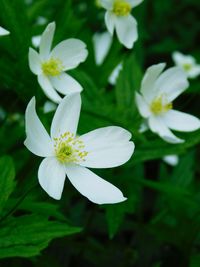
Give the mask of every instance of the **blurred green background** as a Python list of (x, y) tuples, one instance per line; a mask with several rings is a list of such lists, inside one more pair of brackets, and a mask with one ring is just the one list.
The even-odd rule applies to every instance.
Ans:
[[(200, 259), (200, 131), (178, 135), (186, 139), (185, 143), (178, 145), (169, 145), (150, 132), (143, 134), (138, 132), (141, 121), (134, 102), (135, 91), (139, 89), (141, 80), (147, 66), (161, 62), (168, 62), (168, 67), (173, 66), (171, 55), (176, 50), (193, 55), (200, 64), (200, 48), (199, 44), (200, 28), (200, 0), (146, 0), (132, 11), (138, 22), (139, 39), (132, 50), (125, 50), (115, 38), (103, 65), (99, 66), (95, 64), (92, 38), (95, 32), (105, 31), (104, 16), (105, 11), (95, 5), (94, 1), (66, 0), (39, 0), (35, 1), (13, 0), (0, 0), (0, 25), (9, 30), (11, 35), (0, 38), (0, 260), (0, 266), (17, 267), (21, 266), (42, 267), (50, 266), (55, 267), (99, 267), (112, 265), (116, 267), (187, 267), (200, 267)], [(37, 99), (37, 112), (48, 130), (54, 112), (44, 114), (43, 109), (46, 99), (28, 65), (28, 49), (31, 45), (31, 38), (42, 33), (46, 26), (51, 20), (56, 22), (56, 32), (53, 45), (67, 38), (75, 37), (85, 41), (89, 51), (88, 59), (76, 69), (70, 72), (82, 85), (84, 89), (82, 95), (83, 103), (79, 130), (80, 134), (99, 127), (110, 125), (122, 126), (132, 132), (136, 150), (131, 160), (123, 166), (113, 169), (99, 170), (95, 172), (119, 187), (128, 198), (126, 202), (120, 204), (99, 206), (91, 203), (77, 192), (67, 179), (61, 201), (52, 200), (40, 187), (37, 180), (37, 170), (41, 160), (27, 151), (23, 144), (25, 138), (24, 123), (24, 113), (27, 103), (34, 94)], [(190, 81), (190, 88), (174, 102), (177, 109), (200, 117), (199, 104), (200, 100), (200, 77)], [(108, 84), (108, 78), (115, 66), (123, 61), (124, 66), (114, 87)], [(170, 167), (163, 162), (162, 157), (171, 154), (180, 154), (179, 164), (175, 167)], [(41, 17), (45, 17), (47, 21), (43, 25)]]

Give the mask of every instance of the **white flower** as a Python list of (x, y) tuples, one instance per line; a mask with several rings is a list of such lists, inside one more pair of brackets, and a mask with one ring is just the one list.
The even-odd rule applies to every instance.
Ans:
[(162, 63), (160, 64), (154, 65), (147, 69), (141, 85), (140, 94), (136, 92), (136, 103), (139, 111), (141, 115), (145, 118), (149, 128), (167, 142), (172, 143), (180, 143), (185, 141), (175, 136), (170, 130), (180, 131), (187, 132), (194, 131), (200, 128), (200, 120), (193, 116), (173, 109), (173, 100), (179, 96), (189, 85), (185, 74), (183, 70), (179, 67), (173, 67), (167, 70), (162, 73), (162, 72), (166, 64)]
[(86, 59), (88, 53), (86, 49), (86, 45), (81, 41), (77, 39), (71, 39), (65, 40), (61, 42), (51, 51), (51, 46), (55, 30), (55, 22), (48, 24), (48, 25), (43, 33), (41, 38), (39, 50), (39, 54), (31, 48), (29, 50), (29, 65), (32, 72), (38, 76), (38, 81), (43, 90), (47, 97), (54, 102), (59, 103), (62, 98), (55, 90), (64, 95), (82, 91), (81, 85), (73, 78), (64, 72), (67, 70), (73, 69)]
[(172, 55), (173, 60), (177, 66), (181, 67), (185, 72), (188, 78), (196, 78), (199, 74), (200, 76), (200, 65), (196, 63), (196, 62), (195, 58), (189, 55), (185, 55), (179, 52), (174, 52)]
[(83, 195), (93, 202), (98, 204), (115, 203), (126, 200), (120, 190), (108, 182), (104, 180), (85, 167), (96, 168), (109, 168), (121, 165), (128, 161), (134, 150), (134, 144), (130, 141), (131, 135), (128, 131), (120, 127), (111, 126), (97, 129), (81, 136), (76, 136), (77, 127), (79, 119), (81, 104), (81, 99), (80, 94), (76, 93), (64, 98), (59, 105), (52, 121), (50, 137), (38, 117), (35, 110), (35, 98), (32, 98), (27, 107), (25, 115), (26, 125), (26, 131), (27, 137), (24, 143), (27, 148), (33, 153), (41, 157), (45, 157), (40, 165), (38, 173), (39, 182), (43, 189), (54, 199), (60, 199), (63, 189), (66, 175), (75, 188)]
[(2, 36), (10, 34), (10, 32), (5, 29), (4, 28), (0, 26), (0, 36)]
[(93, 37), (94, 51), (95, 61), (97, 65), (101, 65), (105, 59), (111, 47), (112, 43), (112, 37), (109, 32), (105, 32), (101, 33), (95, 33)]
[(163, 156), (163, 161), (168, 164), (172, 166), (174, 166), (178, 165), (179, 161), (179, 157), (176, 155), (168, 155), (164, 157)]
[(100, 0), (102, 7), (106, 9), (105, 20), (106, 26), (109, 32), (113, 35), (114, 31), (115, 30), (120, 43), (124, 45), (125, 47), (130, 49), (133, 47), (134, 43), (138, 38), (137, 25), (137, 23), (135, 19), (131, 14), (131, 12), (132, 8), (140, 4), (143, 0)]

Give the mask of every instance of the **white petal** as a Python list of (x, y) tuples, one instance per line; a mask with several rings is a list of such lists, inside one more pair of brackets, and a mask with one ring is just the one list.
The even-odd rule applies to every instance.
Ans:
[(168, 155), (164, 157), (163, 156), (163, 161), (168, 164), (172, 166), (176, 166), (179, 162), (179, 157), (176, 155)]
[(58, 59), (62, 62), (63, 68), (63, 70), (67, 70), (72, 69), (76, 67), (82, 62), (84, 62), (88, 54), (88, 52), (86, 48), (86, 44), (80, 40), (71, 38), (71, 39), (66, 40), (59, 43), (52, 51), (50, 57)]
[(37, 75), (41, 74), (42, 71), (41, 66), (41, 61), (39, 55), (34, 49), (30, 48), (29, 49), (29, 56), (28, 54), (29, 62), (29, 66), (32, 72)]
[(10, 34), (10, 32), (5, 29), (4, 28), (0, 26), (0, 36), (2, 36)]
[(61, 100), (62, 99), (57, 92), (56, 92), (47, 76), (41, 75), (38, 76), (38, 81), (46, 96), (51, 100), (56, 103), (59, 103)]
[(48, 113), (56, 110), (57, 106), (54, 102), (48, 101), (46, 101), (43, 107), (43, 109), (44, 113)]
[(106, 127), (103, 127), (89, 132), (79, 137), (84, 143), (85, 144), (87, 149), (90, 150), (100, 149), (108, 146), (108, 144), (115, 144), (119, 142), (128, 142), (131, 138), (131, 133), (123, 128), (116, 126), (110, 126)]
[(155, 86), (158, 93), (159, 94), (166, 94), (168, 101), (170, 102), (172, 101), (179, 96), (182, 92), (186, 90), (186, 89), (189, 85), (185, 72), (179, 67), (173, 67), (166, 70), (166, 71), (162, 73), (156, 82), (156, 84)]
[(110, 126), (108, 127), (103, 127), (90, 132), (79, 137), (79, 139), (83, 141), (84, 145), (85, 145), (84, 150), (88, 152), (88, 154), (84, 161), (80, 163), (80, 165), (92, 168), (109, 168), (119, 166), (123, 164), (129, 160), (132, 155), (134, 150), (134, 146), (133, 142), (129, 142), (131, 137), (131, 133), (124, 129), (120, 127), (114, 126)]
[(91, 201), (98, 204), (108, 204), (121, 202), (126, 200), (121, 191), (116, 187), (110, 183), (104, 180), (89, 170), (83, 167), (77, 165), (75, 166), (67, 166), (66, 168), (66, 172), (69, 179), (73, 185), (80, 193), (86, 197)]
[(51, 140), (46, 130), (39, 119), (35, 110), (35, 98), (33, 97), (29, 103), (26, 109), (25, 116), (25, 123), (26, 133), (27, 137), (24, 143), (27, 148), (33, 153), (39, 156), (43, 157), (52, 156), (53, 154), (53, 145)]
[(41, 58), (44, 60), (48, 59), (49, 57), (50, 52), (53, 38), (54, 37), (55, 27), (55, 22), (51, 22), (53, 23), (48, 24), (42, 35), (40, 43), (40, 50), (39, 48)]
[(121, 43), (127, 48), (129, 49), (133, 48), (134, 42), (138, 39), (137, 24), (137, 23), (133, 16), (129, 15), (127, 16), (125, 16), (117, 17), (115, 22), (116, 30), (117, 35), (120, 42)]
[(81, 106), (81, 98), (79, 93), (75, 93), (65, 97), (61, 102), (58, 107), (54, 116), (51, 127), (51, 137), (54, 138), (58, 137), (62, 134), (69, 131), (71, 133), (76, 134), (79, 119)]
[(104, 8), (108, 10), (111, 10), (112, 9), (114, 0), (100, 0), (100, 5)]
[(63, 72), (59, 76), (51, 77), (50, 76), (50, 80), (54, 88), (60, 93), (64, 95), (67, 95), (78, 92), (80, 93), (83, 89), (81, 85), (73, 78), (69, 75)]
[(108, 144), (107, 147), (105, 146), (99, 149), (95, 149), (88, 151), (88, 154), (83, 162), (80, 163), (81, 166), (83, 166), (91, 168), (110, 168), (119, 166), (124, 164), (129, 160), (132, 155), (134, 151), (134, 147), (135, 147), (133, 142), (127, 142), (125, 143), (118, 143)]
[(173, 130), (180, 131), (188, 132), (193, 131), (200, 129), (200, 120), (196, 117), (192, 115), (178, 111), (174, 110), (169, 110), (168, 112), (163, 115), (163, 119), (167, 126)]
[(137, 6), (143, 2), (143, 0), (126, 0), (129, 4), (130, 2), (130, 4), (132, 8), (136, 6)]
[(111, 85), (115, 85), (117, 82), (118, 76), (119, 78), (120, 71), (121, 71), (123, 67), (123, 63), (122, 62), (118, 64), (114, 69), (110, 75), (108, 79), (108, 80)]
[(140, 133), (142, 133), (146, 132), (149, 128), (148, 124), (146, 120), (144, 120), (141, 124), (138, 131)]
[(33, 36), (31, 39), (32, 43), (35, 48), (39, 47), (41, 40), (41, 35), (36, 35), (38, 36)]
[(105, 23), (108, 30), (111, 35), (113, 35), (114, 31), (115, 24), (116, 18), (116, 17), (111, 11), (107, 11), (105, 14)]
[(85, 159), (85, 161), (81, 162), (80, 165), (93, 168), (109, 168), (119, 166), (125, 163), (129, 160), (132, 155), (134, 150), (134, 146), (133, 142), (129, 142), (131, 137), (131, 133), (124, 129), (120, 127), (114, 126), (105, 127), (94, 130), (90, 132), (79, 137), (79, 139), (83, 141), (84, 145), (85, 145), (84, 150), (88, 152), (88, 154)]
[(39, 166), (38, 175), (39, 182), (42, 188), (46, 191), (48, 195), (57, 200), (59, 200), (61, 197), (63, 191), (66, 174), (65, 173), (65, 167), (57, 161), (55, 157), (50, 157), (44, 159)]
[(141, 88), (141, 92), (143, 95), (146, 101), (149, 103), (153, 100), (157, 93), (155, 90), (155, 83), (161, 73), (165, 67), (166, 65), (165, 63), (161, 63), (159, 64), (153, 65), (146, 70), (144, 77), (142, 81)]
[(187, 72), (188, 77), (191, 78), (195, 78), (200, 75), (200, 65), (196, 65), (194, 66), (193, 66), (191, 70)]
[(94, 37), (93, 35), (94, 53), (95, 57), (95, 61), (97, 65), (101, 65), (105, 59), (110, 49), (112, 42), (112, 37), (109, 32), (105, 32), (101, 33), (95, 33)]
[(173, 60), (177, 66), (184, 66), (182, 65), (187, 64), (194, 65), (195, 64), (195, 60), (192, 56), (188, 55), (185, 55), (177, 51), (175, 51), (172, 55)]
[(175, 136), (169, 129), (165, 124), (161, 117), (153, 117), (153, 116), (148, 119), (148, 123), (150, 128), (153, 132), (158, 134), (161, 138), (167, 142), (175, 144), (176, 143), (181, 143), (185, 141)]
[(135, 98), (136, 104), (140, 113), (142, 117), (147, 118), (151, 115), (151, 113), (148, 105), (143, 97), (144, 96), (142, 96), (138, 93), (136, 91)]

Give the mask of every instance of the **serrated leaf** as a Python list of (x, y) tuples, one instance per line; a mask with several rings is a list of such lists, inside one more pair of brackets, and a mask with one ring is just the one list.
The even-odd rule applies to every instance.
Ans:
[(7, 219), (1, 227), (0, 236), (0, 258), (13, 257), (17, 256), (22, 257), (29, 257), (34, 256), (39, 254), (41, 250), (48, 246), (50, 241), (55, 238), (66, 236), (80, 232), (81, 228), (69, 226), (68, 224), (62, 222), (54, 221), (49, 221), (47, 217), (36, 215), (27, 215), (19, 217)]

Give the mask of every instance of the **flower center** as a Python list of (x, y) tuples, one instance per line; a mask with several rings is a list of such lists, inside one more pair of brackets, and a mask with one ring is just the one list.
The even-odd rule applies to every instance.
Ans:
[(165, 99), (163, 99), (163, 96), (160, 96), (153, 100), (150, 106), (151, 111), (156, 115), (158, 115), (164, 113), (173, 108), (173, 105), (170, 101), (170, 103), (166, 103)]
[(58, 138), (54, 138), (54, 144), (55, 154), (59, 162), (64, 163), (78, 163), (85, 160), (85, 158), (88, 154), (89, 153), (83, 150), (85, 146), (84, 145), (83, 141), (73, 136), (75, 135), (71, 134), (73, 133), (67, 132), (63, 134)]
[(56, 76), (60, 74), (62, 72), (63, 68), (62, 62), (58, 59), (57, 59), (52, 58), (47, 61), (42, 63), (42, 70), (45, 75), (50, 76)]
[(130, 14), (131, 10), (131, 5), (125, 1), (123, 0), (117, 0), (114, 2), (113, 9), (114, 10), (112, 10), (115, 15), (118, 16), (126, 16)]
[(192, 69), (192, 65), (188, 63), (184, 63), (186, 64), (183, 64), (183, 67), (185, 71), (190, 71)]

